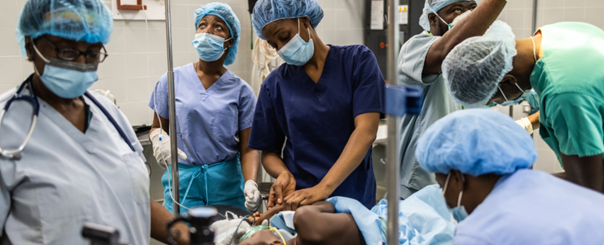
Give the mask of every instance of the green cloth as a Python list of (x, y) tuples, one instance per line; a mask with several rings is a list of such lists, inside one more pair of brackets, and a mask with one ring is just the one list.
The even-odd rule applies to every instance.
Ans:
[(531, 76), (531, 85), (541, 98), (540, 135), (544, 140), (554, 151), (560, 161), (560, 153), (567, 155), (576, 155), (580, 157), (597, 155), (604, 153), (604, 135), (603, 131), (604, 111), (604, 31), (590, 24), (575, 22), (563, 22), (541, 27), (543, 56), (536, 64)]

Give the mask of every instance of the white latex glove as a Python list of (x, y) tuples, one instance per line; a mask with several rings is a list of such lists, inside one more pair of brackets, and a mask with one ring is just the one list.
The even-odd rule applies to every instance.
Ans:
[(261, 201), (261, 196), (256, 182), (252, 180), (248, 180), (245, 184), (244, 192), (245, 198), (246, 200), (245, 205), (248, 210), (249, 211), (253, 213), (257, 211), (259, 209), (262, 199)]
[(529, 134), (533, 134), (533, 129), (532, 124), (528, 118), (526, 117), (520, 119), (515, 121), (515, 122), (526, 130)]
[[(153, 148), (153, 154), (156, 159), (158, 164), (164, 169), (171, 165), (171, 148), (170, 137), (163, 129), (159, 128), (154, 130), (150, 133), (150, 137)], [(178, 156), (186, 161), (187, 156), (182, 150), (178, 149)], [(163, 133), (161, 141), (160, 138), (160, 133)]]
[(241, 222), (241, 219), (234, 219), (232, 220), (222, 220), (214, 222), (210, 227), (211, 230), (214, 231), (215, 235), (214, 241), (216, 245), (229, 245), (232, 240), (232, 245), (239, 244), (239, 239), (252, 228), (246, 221)]

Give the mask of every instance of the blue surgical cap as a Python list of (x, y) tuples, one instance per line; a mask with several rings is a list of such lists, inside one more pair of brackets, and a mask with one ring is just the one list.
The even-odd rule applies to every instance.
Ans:
[(323, 10), (316, 0), (259, 0), (256, 4), (253, 11), (252, 19), (254, 30), (261, 39), (266, 40), (262, 33), (263, 28), (268, 24), (277, 20), (284, 19), (290, 19), (304, 17), (309, 17), (312, 28), (316, 28), (321, 21), (324, 15)]
[(419, 23), (421, 27), (425, 30), (430, 31), (430, 23), (428, 17), (429, 13), (435, 13), (439, 11), (443, 8), (451, 4), (456, 2), (469, 1), (475, 1), (473, 0), (426, 0), (423, 10), (423, 12), (421, 16), (420, 17)]
[(231, 37), (234, 41), (232, 47), (228, 49), (228, 53), (224, 63), (225, 67), (226, 66), (233, 64), (236, 58), (238, 50), (238, 46), (240, 41), (241, 25), (239, 20), (234, 12), (230, 6), (223, 3), (213, 2), (202, 6), (195, 10), (194, 25), (195, 30), (197, 30), (198, 25), (202, 18), (208, 15), (213, 15), (217, 16), (223, 20), (226, 24), (229, 29)]
[(510, 26), (501, 21), (495, 21), (483, 36), (474, 37), (467, 39), (455, 47), (447, 56), (443, 62), (442, 66), (443, 76), (446, 82), (446, 87), (456, 102), (470, 108), (473, 107), (483, 107), (496, 92), (499, 82), (502, 81), (504, 76), (512, 70), (513, 66), (513, 58), (517, 55), (515, 37)]
[(512, 173), (520, 169), (526, 169), (533, 165), (537, 157), (534, 143), (529, 134), (510, 117), (498, 111), (486, 109), (467, 109), (452, 113), (437, 121), (427, 129), (419, 139), (415, 154), (421, 167), (430, 172), (447, 174), (453, 169), (474, 176), (486, 174), (497, 174), (502, 175)]
[(100, 42), (106, 44), (109, 42), (113, 27), (112, 13), (102, 0), (28, 0), (25, 4), (21, 12), (17, 26), (17, 39), (20, 44), (23, 55), (26, 56), (25, 47), (25, 37), (28, 36), (34, 39), (47, 34), (73, 40), (94, 43)]

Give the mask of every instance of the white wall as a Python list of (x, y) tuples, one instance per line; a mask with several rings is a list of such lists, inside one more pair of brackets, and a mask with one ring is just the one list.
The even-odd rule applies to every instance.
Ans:
[[(545, 25), (563, 21), (579, 21), (589, 23), (604, 29), (604, 19), (601, 14), (604, 13), (604, 0), (539, 0), (538, 4), (537, 23), (537, 28)], [(499, 18), (509, 24), (513, 29), (517, 39), (527, 38), (531, 35), (532, 27), (533, 0), (514, 0), (508, 2), (506, 7)], [(539, 156), (533, 168), (552, 173), (563, 171), (557, 158), (554, 153), (550, 148), (541, 138), (538, 131), (535, 131), (534, 136), (536, 148)], [(517, 119), (527, 114), (520, 113), (522, 105), (514, 107), (514, 118)], [(504, 113), (508, 114), (508, 108), (502, 108), (497, 108)]]
[[(118, 104), (133, 125), (151, 124), (152, 120), (152, 111), (147, 105), (151, 92), (160, 76), (167, 71), (165, 36), (165, 21), (138, 21), (116, 20), (111, 41), (106, 47), (110, 55), (99, 69), (99, 81), (92, 87), (108, 90), (116, 97)], [(193, 21), (193, 11), (202, 5), (214, 1), (227, 2), (234, 10), (242, 25), (240, 45), (236, 62), (228, 68), (243, 79), (250, 82), (253, 64), (251, 58), (250, 44), (252, 40), (250, 17), (247, 0), (172, 0), (172, 14), (174, 67), (197, 61), (198, 57), (191, 43), (195, 33)], [(26, 0), (0, 0), (0, 73), (3, 77), (0, 81), (0, 94), (19, 84), (33, 72), (32, 65), (21, 56), (15, 37), (15, 30), (19, 13)], [(338, 45), (363, 44), (363, 0), (318, 0), (326, 15), (316, 30), (325, 43)], [(104, 0), (107, 5), (111, 4), (111, 0)]]

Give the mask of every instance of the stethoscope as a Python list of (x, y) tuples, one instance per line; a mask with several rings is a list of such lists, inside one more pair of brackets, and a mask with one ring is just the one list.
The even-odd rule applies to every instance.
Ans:
[[(2, 149), (0, 146), (0, 156), (6, 157), (15, 160), (21, 160), (21, 153), (30, 139), (35, 127), (39, 113), (39, 102), (33, 90), (32, 81), (32, 75), (20, 85), (13, 97), (8, 100), (0, 114), (0, 129), (1, 127), (2, 121), (5, 114), (8, 110), (11, 104), (16, 101), (25, 101), (30, 103), (33, 107), (32, 123), (28, 133), (24, 141), (17, 149), (12, 150)], [(93, 96), (86, 92), (84, 95), (96, 105), (103, 113), (111, 123), (132, 151), (135, 151), (135, 149), (124, 132), (119, 125), (111, 115)], [(27, 85), (30, 95), (22, 95), (21, 93)]]

